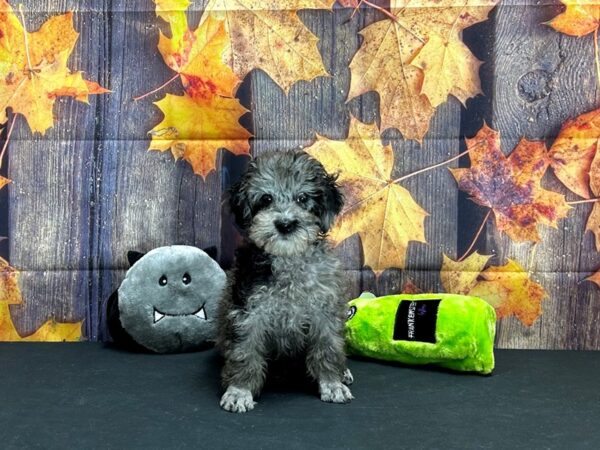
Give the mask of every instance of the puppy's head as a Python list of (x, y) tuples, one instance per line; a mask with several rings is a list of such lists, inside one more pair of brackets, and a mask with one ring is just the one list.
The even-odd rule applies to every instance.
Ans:
[(329, 175), (318, 161), (304, 152), (279, 152), (264, 154), (253, 160), (239, 182), (233, 186), (230, 192), (230, 206), (238, 225), (258, 247), (275, 256), (291, 256), (301, 254), (332, 226), (333, 220), (343, 207), (343, 198), (336, 183), (336, 176)]

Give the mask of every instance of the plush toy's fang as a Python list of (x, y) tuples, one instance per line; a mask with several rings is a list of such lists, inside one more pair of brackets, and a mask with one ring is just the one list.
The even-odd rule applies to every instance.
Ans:
[(161, 320), (165, 317), (165, 314), (161, 313), (155, 309), (154, 312), (154, 323), (156, 323)]
[(203, 306), (199, 311), (194, 314), (195, 316), (204, 320), (207, 320), (206, 314)]
[(161, 320), (166, 317), (173, 317), (190, 316), (194, 316), (198, 318), (203, 320), (207, 320), (206, 312), (203, 305), (197, 312), (189, 314), (170, 314), (161, 312), (154, 308), (154, 322), (155, 324)]

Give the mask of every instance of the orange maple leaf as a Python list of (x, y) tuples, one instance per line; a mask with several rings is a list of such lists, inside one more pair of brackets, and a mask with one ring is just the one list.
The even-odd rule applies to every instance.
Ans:
[(592, 161), (596, 155), (598, 142), (600, 135), (600, 108), (566, 121), (563, 125), (549, 152), (550, 164), (556, 175), (565, 186), (578, 195), (587, 199), (590, 198), (590, 172)]
[(395, 182), (390, 178), (394, 163), (394, 155), (391, 145), (383, 145), (379, 130), (375, 124), (364, 124), (352, 117), (348, 138), (342, 142), (319, 136), (314, 144), (306, 148), (307, 152), (320, 161), (328, 172), (333, 173), (339, 172), (339, 180), (346, 198), (344, 209), (340, 215), (330, 233), (332, 240), (338, 243), (354, 234), (359, 233), (364, 253), (364, 265), (371, 267), (376, 273), (391, 267), (404, 268), (407, 249), (410, 241), (425, 242), (424, 221), (428, 214), (414, 200), (409, 191)]
[(31, 33), (26, 31), (13, 12), (7, 0), (0, 0), (0, 124), (7, 122), (6, 108), (12, 108), (13, 112), (21, 114), (25, 117), (32, 131), (44, 134), (54, 123), (53, 106), (58, 96), (71, 96), (82, 102), (88, 102), (88, 95), (109, 92), (96, 83), (83, 80), (82, 72), (72, 72), (67, 66), (67, 61), (77, 41), (78, 34), (73, 27), (72, 13), (53, 17), (46, 21), (38, 31)]
[(364, 40), (351, 62), (351, 83), (348, 100), (370, 91), (376, 91), (380, 98), (381, 129), (398, 128), (406, 139), (422, 140), (428, 129), (430, 120), (438, 105), (446, 101), (448, 95), (453, 95), (464, 104), (467, 99), (481, 93), (478, 70), (481, 63), (460, 40), (462, 30), (476, 23), (484, 21), (497, 0), (467, 0), (458, 5), (455, 0), (390, 0), (390, 11), (395, 19), (387, 18), (370, 25), (360, 32)]
[(165, 98), (155, 103), (164, 114), (164, 119), (150, 132), (152, 139), (149, 150), (171, 151), (176, 160), (182, 158), (190, 163), (195, 173), (205, 178), (210, 172), (216, 168), (216, 158), (218, 149), (224, 148), (238, 155), (250, 153), (248, 140), (251, 134), (239, 124), (238, 119), (248, 111), (241, 105), (237, 99), (227, 98), (215, 95), (197, 99), (185, 94), (181, 96), (167, 94)]
[(471, 195), (471, 199), (478, 204), (491, 208), (494, 213), (497, 228), (506, 233), (513, 241), (540, 241), (537, 226), (541, 224), (556, 227), (558, 219), (566, 217), (570, 208), (563, 195), (541, 188), (541, 180), (549, 164), (544, 143), (522, 139), (507, 159), (500, 149), (500, 134), (485, 124), (475, 137), (466, 140), (472, 167), (465, 169), (450, 169), (457, 181), (459, 188)]
[(547, 293), (543, 287), (530, 279), (526, 271), (514, 260), (508, 259), (506, 264), (502, 266), (491, 266), (484, 270), (490, 256), (480, 255), (476, 252), (462, 261), (453, 261), (445, 255), (442, 266), (441, 277), (442, 284), (446, 292), (480, 297), (492, 305), (496, 310), (498, 318), (514, 316), (527, 326), (531, 326), (541, 314), (541, 301), (547, 297)]
[(1, 189), (5, 186), (11, 182), (11, 180), (7, 178), (0, 176), (0, 189)]
[[(591, 231), (595, 237), (596, 249), (600, 252), (600, 203), (594, 201), (594, 204), (586, 225), (586, 231)], [(593, 159), (590, 168), (589, 176), (590, 182), (590, 187), (592, 192), (596, 197), (600, 197), (600, 152), (596, 151)], [(599, 129), (596, 127), (596, 141), (594, 145), (595, 150), (598, 150), (598, 140), (600, 137)]]
[[(600, 197), (600, 158), (598, 148), (600, 137), (600, 108), (566, 121), (563, 125), (549, 152), (550, 164), (559, 180), (569, 189), (580, 196), (589, 199), (592, 195)], [(588, 219), (585, 231), (590, 231), (595, 235), (596, 247), (600, 252), (600, 204), (595, 203)]]
[[(229, 38), (225, 31), (224, 21), (208, 16), (193, 33), (189, 30), (185, 13), (182, 12), (183, 18), (170, 22), (173, 38), (168, 38), (160, 32), (158, 48), (166, 64), (173, 70), (181, 75), (182, 82), (186, 91), (190, 96), (197, 97), (215, 94), (232, 97), (238, 85), (241, 81), (223, 61), (225, 53), (230, 50)], [(178, 27), (185, 27), (185, 32), (178, 31)], [(160, 5), (157, 1), (157, 12)]]
[(560, 0), (566, 6), (566, 10), (547, 23), (549, 25), (557, 31), (570, 35), (580, 37), (588, 34), (598, 29), (600, 22), (600, 5), (597, 0)]
[(81, 339), (81, 330), (82, 322), (70, 323), (58, 323), (54, 319), (50, 319), (31, 335), (23, 337), (18, 333), (14, 326), (10, 313), (10, 304), (21, 304), (22, 300), (18, 282), (19, 273), (9, 265), (7, 261), (0, 257), (0, 341), (77, 341)]

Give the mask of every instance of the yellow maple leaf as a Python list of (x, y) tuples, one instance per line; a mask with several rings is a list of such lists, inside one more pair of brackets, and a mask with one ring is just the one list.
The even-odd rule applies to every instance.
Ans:
[(7, 178), (0, 176), (0, 189), (1, 189), (5, 186), (11, 182), (11, 180)]
[(240, 104), (238, 100), (214, 95), (207, 98), (195, 99), (186, 94), (180, 96), (167, 94), (165, 98), (154, 103), (164, 113), (164, 119), (150, 132), (152, 139), (149, 150), (171, 151), (176, 160), (182, 158), (191, 164), (195, 173), (205, 178), (210, 172), (216, 168), (216, 157), (218, 149), (224, 148), (235, 154), (248, 154), (250, 133), (239, 124), (238, 120), (247, 110)]
[(288, 0), (284, 2), (277, 0), (209, 0), (201, 20), (201, 24), (211, 16), (225, 22), (225, 29), (231, 40), (231, 47), (225, 59), (236, 75), (242, 80), (252, 69), (261, 68), (287, 93), (292, 84), (299, 80), (311, 80), (316, 77), (328, 75), (317, 47), (318, 38), (305, 27), (296, 13), (301, 9), (331, 9), (335, 0)]
[(188, 31), (188, 22), (185, 12), (191, 3), (190, 0), (154, 0), (156, 7), (156, 14), (170, 25), (172, 34), (172, 38), (175, 43), (181, 43), (183, 40), (185, 35)]
[(38, 31), (31, 33), (27, 32), (14, 14), (7, 0), (0, 0), (0, 124), (7, 122), (6, 109), (11, 107), (13, 112), (22, 114), (26, 119), (32, 131), (44, 134), (48, 128), (53, 126), (53, 107), (56, 97), (66, 95), (75, 97), (79, 101), (87, 102), (89, 94), (108, 92), (95, 83), (84, 81), (81, 72), (71, 72), (66, 63), (79, 36), (73, 27), (72, 13), (53, 17), (46, 21)]
[(37, 330), (33, 334), (24, 337), (20, 336), (15, 328), (11, 318), (9, 305), (22, 303), (21, 293), (18, 284), (18, 271), (11, 267), (6, 260), (0, 257), (0, 341), (77, 341), (81, 339), (81, 330), (82, 322), (70, 323), (59, 323), (52, 319), (47, 321)]
[(487, 15), (498, 0), (465, 0), (463, 4), (458, 4), (453, 0), (391, 0), (390, 11), (396, 19), (385, 19), (370, 25), (360, 32), (365, 40), (351, 62), (351, 84), (348, 100), (369, 91), (376, 91), (380, 98), (381, 129), (398, 128), (405, 138), (421, 141), (427, 131), (436, 106), (444, 102), (450, 93), (463, 102), (481, 92), (478, 74), (480, 63), (460, 40), (461, 30), (487, 19)]
[(600, 5), (598, 0), (560, 0), (566, 6), (566, 10), (547, 23), (549, 25), (557, 31), (570, 35), (580, 37), (588, 34), (596, 30), (600, 23)]
[(424, 76), (421, 92), (428, 98), (432, 106), (436, 107), (445, 102), (451, 93), (465, 105), (468, 98), (482, 94), (479, 77), (479, 68), (482, 63), (473, 55), (465, 44), (457, 38), (446, 41), (438, 34), (432, 33), (423, 47), (411, 63), (423, 70)]
[(508, 259), (506, 264), (502, 266), (492, 266), (482, 270), (490, 257), (481, 255), (475, 252), (463, 261), (454, 261), (444, 255), (441, 276), (442, 284), (446, 292), (470, 295), (482, 298), (494, 307), (499, 318), (506, 317), (513, 315), (526, 326), (531, 326), (541, 314), (541, 301), (547, 297), (547, 293), (543, 287), (530, 279), (526, 271), (514, 260)]
[(392, 267), (404, 268), (407, 248), (410, 241), (426, 242), (424, 232), (424, 219), (428, 215), (413, 199), (409, 191), (397, 184), (390, 178), (394, 163), (394, 154), (390, 145), (383, 146), (378, 128), (375, 124), (364, 124), (352, 117), (348, 138), (343, 141), (335, 141), (318, 135), (316, 142), (305, 150), (321, 162), (327, 171), (331, 173), (340, 172), (339, 180), (345, 196), (345, 207), (331, 231), (331, 238), (336, 242), (340, 242), (354, 234), (359, 233), (364, 253), (364, 263), (375, 271), (380, 271)]
[(446, 292), (467, 295), (473, 288), (477, 284), (477, 280), (480, 274), (483, 270), (491, 257), (486, 255), (479, 255), (476, 251), (462, 261), (455, 261), (451, 259), (444, 254), (443, 259), (442, 270), (440, 275), (442, 284)]
[[(224, 22), (209, 15), (194, 32), (189, 31), (185, 11), (178, 11), (183, 15), (175, 23), (170, 22), (173, 35), (170, 39), (160, 32), (158, 48), (166, 64), (173, 70), (180, 74), (187, 93), (194, 97), (215, 94), (232, 97), (240, 81), (229, 66), (224, 63), (224, 54), (230, 50), (229, 38), (225, 31)], [(186, 28), (184, 33), (178, 28)], [(181, 7), (187, 3), (183, 2)]]

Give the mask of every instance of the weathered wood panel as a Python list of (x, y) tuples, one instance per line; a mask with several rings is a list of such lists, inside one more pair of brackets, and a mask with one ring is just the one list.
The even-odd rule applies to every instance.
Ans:
[[(94, 138), (97, 127), (95, 108), (68, 99), (58, 101), (54, 112), (59, 125), (49, 130), (45, 136), (33, 136), (22, 117), (18, 116), (8, 154), (9, 168), (8, 173), (13, 182), (9, 189), (9, 246), (11, 264), (22, 270), (22, 290), (25, 304), (11, 307), (13, 319), (21, 334), (30, 334), (51, 316), (63, 321), (77, 321), (86, 316), (88, 304), (88, 275), (92, 257), (90, 245), (92, 212), (91, 198), (94, 172)], [(81, 33), (70, 63), (95, 78), (98, 59), (102, 59), (101, 48), (96, 44), (100, 39), (99, 28), (106, 15), (92, 5), (98, 2), (54, 1), (29, 1), (24, 3), (26, 27), (31, 30), (36, 29), (52, 15), (77, 8), (86, 12), (75, 16), (76, 27)]]
[[(350, 84), (349, 63), (359, 47), (361, 38), (358, 31), (384, 16), (370, 8), (352, 17), (352, 10), (340, 8), (336, 6), (333, 12), (319, 11), (301, 11), (299, 15), (308, 28), (319, 38), (319, 48), (330, 77), (320, 77), (310, 82), (299, 82), (292, 87), (288, 96), (263, 72), (255, 71), (252, 76), (252, 109), (255, 138), (253, 148), (255, 154), (268, 150), (297, 148), (309, 145), (315, 140), (315, 132), (331, 139), (343, 140), (347, 137), (351, 114), (365, 122), (379, 121), (379, 99), (375, 93), (368, 93), (345, 104)], [(403, 185), (409, 189), (418, 203), (432, 215), (426, 221), (426, 237), (429, 244), (410, 243), (406, 270), (387, 270), (377, 280), (372, 271), (362, 267), (362, 252), (358, 236), (350, 237), (338, 247), (343, 258), (349, 279), (353, 280), (351, 295), (357, 295), (363, 290), (369, 290), (380, 294), (400, 291), (407, 279), (411, 279), (424, 290), (440, 290), (439, 273), (432, 269), (441, 266), (441, 252), (455, 254), (457, 237), (457, 193), (453, 178), (443, 168), (438, 172), (430, 172), (407, 180)], [(392, 177), (397, 177), (452, 157), (459, 152), (460, 106), (453, 98), (437, 111), (423, 146), (413, 141), (405, 142), (398, 131), (390, 129), (383, 134), (385, 142), (392, 142), (396, 160)]]
[[(133, 97), (146, 93), (170, 78), (173, 74), (164, 63), (157, 49), (159, 23), (151, 3), (144, 8), (123, 1), (113, 2), (109, 28), (106, 33), (108, 57), (106, 74), (114, 93), (106, 97), (99, 120), (104, 123), (103, 133), (98, 140), (102, 143), (101, 162), (98, 202), (100, 207), (97, 230), (98, 246), (98, 267), (127, 268), (126, 255), (129, 248), (144, 252), (161, 245), (186, 244), (201, 247), (220, 246), (220, 224), (219, 207), (221, 200), (221, 181), (220, 170), (209, 175), (205, 181), (193, 174), (190, 166), (182, 160), (175, 163), (170, 153), (147, 152), (149, 142), (148, 131), (162, 119), (162, 113), (151, 103), (163, 97), (166, 92), (181, 93), (181, 87), (174, 82), (164, 90), (138, 102), (132, 101)], [(121, 280), (121, 276), (101, 281), (98, 303), (107, 298)]]
[[(101, 311), (104, 302), (122, 279), (127, 249), (146, 251), (157, 246), (177, 243), (219, 247), (219, 261), (227, 268), (239, 237), (222, 205), (224, 191), (238, 178), (248, 159), (221, 151), (217, 170), (204, 181), (183, 161), (175, 163), (169, 153), (147, 152), (150, 130), (162, 117), (153, 103), (167, 92), (181, 93), (177, 83), (137, 103), (132, 99), (165, 82), (172, 75), (156, 49), (158, 31), (163, 25), (155, 15), (153, 2), (117, 0), (23, 0), (27, 29), (34, 30), (52, 15), (74, 9), (76, 28), (81, 34), (69, 66), (86, 72), (86, 77), (112, 89), (112, 94), (92, 97), (90, 106), (67, 99), (56, 105), (57, 125), (44, 136), (33, 136), (22, 118), (18, 118), (8, 154), (8, 175), (15, 182), (1, 193), (0, 235), (7, 234), (9, 240), (0, 244), (0, 252), (8, 247), (10, 263), (23, 270), (22, 285), (25, 304), (11, 308), (14, 320), (21, 334), (29, 334), (51, 316), (63, 321), (85, 320), (85, 336), (90, 339), (106, 339)], [(393, 178), (451, 158), (464, 149), (463, 137), (472, 137), (485, 120), (502, 133), (504, 153), (511, 152), (521, 136), (551, 142), (564, 120), (594, 108), (598, 103), (592, 37), (574, 38), (562, 35), (541, 24), (560, 12), (556, 5), (504, 1), (489, 21), (465, 31), (464, 41), (485, 64), (480, 71), (485, 96), (469, 101), (467, 111), (453, 98), (438, 108), (423, 146), (413, 141), (405, 142), (396, 130), (385, 130), (384, 140), (393, 144), (396, 161)], [(298, 15), (319, 40), (319, 48), (330, 76), (295, 84), (287, 96), (263, 71), (254, 71), (244, 80), (237, 97), (251, 112), (241, 120), (254, 134), (251, 153), (297, 148), (311, 144), (317, 133), (333, 139), (346, 139), (351, 113), (364, 122), (379, 121), (379, 98), (373, 91), (346, 103), (350, 80), (349, 64), (360, 44), (359, 30), (384, 16), (370, 8), (355, 14), (336, 5), (333, 11), (301, 11)], [(584, 228), (590, 206), (579, 205), (558, 230), (542, 229), (542, 242), (536, 246), (513, 243), (497, 233), (491, 220), (479, 244), (488, 253), (496, 254), (495, 263), (502, 264), (507, 256), (518, 260), (549, 292), (542, 317), (529, 329), (510, 317), (501, 322), (497, 343), (502, 347), (557, 348), (600, 348), (600, 338), (596, 328), (600, 315), (598, 287), (582, 279), (600, 266), (600, 258)], [(425, 291), (440, 291), (439, 272), (443, 252), (455, 258), (465, 252), (486, 212), (460, 193), (445, 166), (403, 181), (417, 202), (431, 214), (425, 221), (428, 244), (410, 243), (406, 270), (387, 270), (378, 277), (362, 266), (362, 252), (358, 236), (351, 237), (338, 247), (345, 264), (352, 296), (365, 289), (380, 294), (400, 291), (408, 278)], [(198, 22), (205, 1), (194, 1), (189, 14), (193, 27)], [(552, 175), (546, 176), (545, 186), (574, 198)]]
[[(503, 151), (508, 154), (522, 137), (544, 140), (550, 145), (565, 120), (596, 108), (600, 98), (595, 75), (593, 35), (577, 38), (561, 34), (543, 24), (561, 11), (555, 2), (502, 1), (494, 16), (495, 32), (492, 115), (492, 126), (501, 133)], [(575, 206), (566, 220), (561, 221), (557, 230), (545, 227), (540, 228), (542, 241), (536, 245), (512, 243), (506, 236), (499, 236), (493, 224), (487, 226), (487, 250), (496, 254), (498, 263), (509, 257), (515, 259), (548, 291), (548, 299), (543, 302), (543, 315), (528, 329), (512, 318), (503, 320), (500, 325), (498, 343), (499, 347), (588, 349), (599, 348), (597, 325), (600, 313), (600, 292), (594, 284), (582, 280), (600, 266), (600, 256), (595, 250), (591, 234), (583, 233), (591, 205)], [(563, 193), (570, 199), (577, 200), (550, 172), (542, 183), (546, 188)]]

